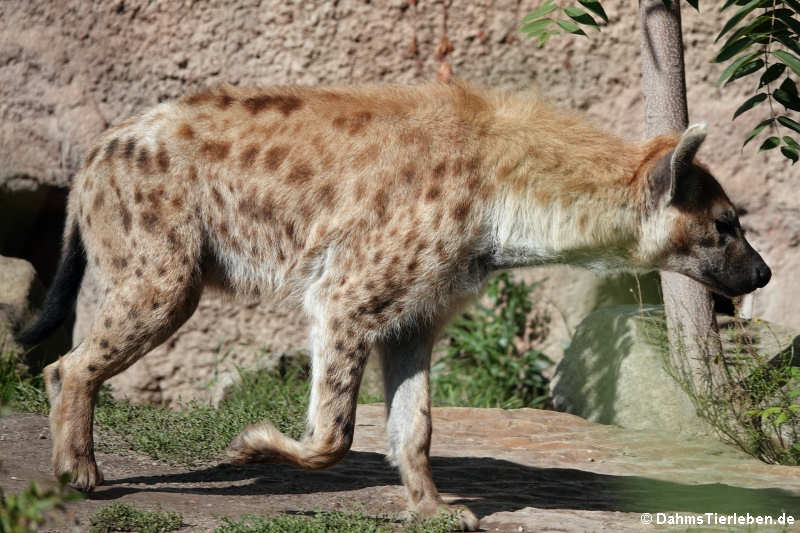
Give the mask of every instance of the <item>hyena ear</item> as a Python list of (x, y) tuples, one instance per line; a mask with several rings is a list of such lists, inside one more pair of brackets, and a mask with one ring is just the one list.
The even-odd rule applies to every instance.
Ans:
[(692, 165), (692, 162), (707, 134), (707, 127), (705, 122), (701, 122), (690, 126), (686, 130), (672, 153), (670, 160), (670, 180), (671, 184), (669, 192), (669, 202), (675, 198), (677, 188), (680, 186), (680, 182), (688, 175)]
[(690, 172), (693, 159), (706, 135), (706, 123), (691, 125), (684, 133), (673, 151), (659, 159), (652, 168), (649, 177), (649, 198), (648, 205), (654, 209), (661, 205), (668, 205), (675, 200), (677, 192), (683, 187)]

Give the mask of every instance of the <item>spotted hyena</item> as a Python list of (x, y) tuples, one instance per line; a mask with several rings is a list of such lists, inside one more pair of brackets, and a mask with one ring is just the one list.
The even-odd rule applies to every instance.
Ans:
[[(103, 480), (93, 457), (92, 420), (97, 389), (175, 332), (193, 314), (204, 286), (209, 284), (243, 295), (269, 290), (300, 301), (311, 319), (312, 382), (307, 431), (300, 441), (284, 436), (268, 422), (245, 429), (229, 447), (234, 461), (284, 462), (314, 469), (333, 465), (348, 451), (353, 437), (358, 389), (368, 352), (378, 350), (384, 370), (390, 459), (400, 470), (411, 510), (427, 516), (444, 506), (432, 478), (429, 457), (431, 430), (429, 369), (431, 350), (438, 333), (459, 307), (478, 294), (489, 273), (501, 269), (564, 262), (596, 269), (671, 270), (683, 273), (726, 295), (739, 295), (767, 284), (771, 271), (745, 239), (730, 201), (710, 173), (692, 160), (706, 133), (703, 125), (641, 143), (623, 141), (538, 98), (476, 89), (455, 83), (412, 87), (371, 87), (244, 89), (224, 86), (163, 104), (106, 132), (90, 152), (70, 191), (62, 261), (38, 324), (20, 337), (26, 346), (41, 340), (60, 322), (74, 299), (87, 262), (96, 270), (106, 292), (87, 338), (46, 370), (55, 473), (70, 472), (76, 485), (88, 491)], [(467, 508), (457, 508), (464, 530), (477, 528), (477, 519)]]

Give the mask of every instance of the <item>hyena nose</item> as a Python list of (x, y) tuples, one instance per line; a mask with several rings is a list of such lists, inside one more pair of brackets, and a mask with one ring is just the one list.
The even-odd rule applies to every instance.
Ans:
[(763, 263), (755, 267), (755, 273), (756, 283), (759, 288), (766, 286), (771, 278), (771, 270), (766, 264), (762, 262)]

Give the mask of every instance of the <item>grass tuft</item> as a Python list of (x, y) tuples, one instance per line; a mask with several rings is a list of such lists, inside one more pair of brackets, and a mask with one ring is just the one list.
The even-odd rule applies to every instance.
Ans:
[(395, 518), (385, 516), (371, 517), (360, 511), (344, 512), (343, 511), (281, 514), (270, 517), (247, 515), (237, 521), (227, 518), (223, 518), (223, 524), (215, 529), (215, 533), (395, 533), (402, 531), (409, 533), (448, 533), (457, 529), (459, 519), (452, 515), (443, 513), (434, 517), (418, 518), (401, 525)]
[(142, 510), (130, 504), (120, 503), (113, 503), (100, 509), (91, 516), (90, 521), (91, 526), (90, 533), (107, 533), (120, 531), (124, 532), (153, 533), (163, 533), (177, 530), (183, 528), (183, 517), (179, 512)]
[(549, 403), (548, 381), (542, 372), (554, 363), (541, 352), (530, 346), (530, 337), (537, 329), (537, 324), (529, 317), (533, 306), (530, 295), (538, 285), (516, 280), (507, 273), (496, 275), (489, 283), (486, 292), (486, 303), (476, 303), (468, 312), (456, 319), (446, 331), (446, 343), (443, 356), (432, 368), (432, 398), (434, 405), (512, 408), (530, 407), (545, 408)]

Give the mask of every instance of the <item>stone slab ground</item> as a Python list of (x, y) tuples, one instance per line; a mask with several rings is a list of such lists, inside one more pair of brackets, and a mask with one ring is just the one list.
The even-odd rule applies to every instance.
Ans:
[[(482, 529), (492, 532), (549, 531), (567, 532), (610, 531), (687, 531), (687, 527), (646, 526), (641, 523), (641, 513), (702, 513), (770, 515), (776, 518), (785, 512), (800, 519), (800, 468), (765, 465), (728, 446), (709, 440), (677, 441), (667, 435), (596, 424), (565, 413), (527, 409), (507, 411), (494, 409), (434, 408), (433, 468), (435, 479), (448, 500), (467, 504), (481, 519)], [(236, 518), (246, 513), (364, 508), (368, 513), (397, 512), (403, 510), (403, 493), (397, 473), (383, 459), (385, 445), (382, 405), (361, 405), (353, 449), (337, 467), (316, 473), (280, 465), (259, 465), (244, 467), (214, 464), (188, 469), (166, 465), (142, 456), (98, 454), (107, 481), (85, 500), (70, 505), (65, 515), (54, 516), (46, 531), (87, 531), (87, 517), (100, 507), (115, 501), (133, 503), (140, 507), (179, 511), (185, 516), (185, 531), (212, 531), (221, 515)], [(29, 414), (12, 414), (0, 420), (0, 452), (3, 461), (0, 483), (10, 493), (23, 489), (30, 480), (50, 480), (47, 418)], [(730, 531), (729, 527), (720, 525), (698, 531)], [(785, 530), (761, 527), (751, 531)], [(786, 530), (800, 530), (796, 525)]]

